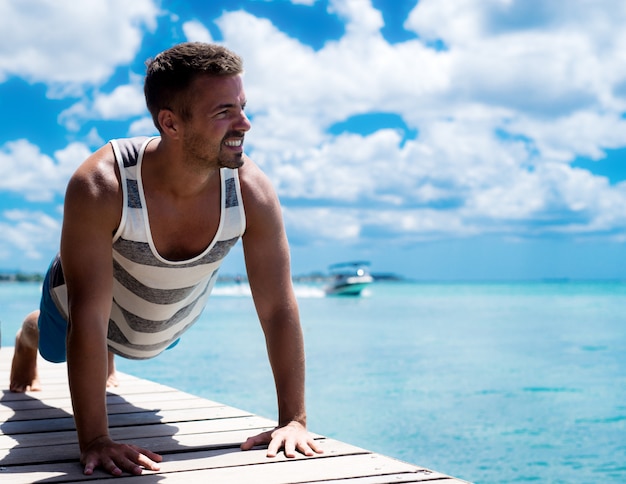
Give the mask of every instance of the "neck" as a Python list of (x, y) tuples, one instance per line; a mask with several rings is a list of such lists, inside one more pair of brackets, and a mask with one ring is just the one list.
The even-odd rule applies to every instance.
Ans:
[(146, 149), (144, 156), (144, 163), (142, 167), (143, 182), (153, 189), (181, 198), (197, 195), (205, 190), (215, 178), (219, 178), (219, 167), (206, 167), (187, 159), (182, 151), (177, 149), (177, 146), (161, 138), (150, 143)]

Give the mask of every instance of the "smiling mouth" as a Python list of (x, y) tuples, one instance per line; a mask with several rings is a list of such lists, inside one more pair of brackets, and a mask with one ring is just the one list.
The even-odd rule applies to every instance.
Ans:
[(243, 143), (243, 139), (239, 139), (235, 140), (227, 140), (223, 143), (227, 146), (232, 147), (241, 147)]

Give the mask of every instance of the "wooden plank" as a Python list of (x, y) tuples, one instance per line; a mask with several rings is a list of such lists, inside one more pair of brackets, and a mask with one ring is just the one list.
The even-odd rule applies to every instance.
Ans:
[[(281, 455), (273, 459), (266, 459), (264, 449), (242, 452), (234, 448), (166, 455), (159, 472), (146, 472), (145, 477), (152, 476), (151, 483), (158, 475), (158, 482), (252, 482), (256, 483), (269, 482), (275, 483), (326, 482), (327, 478), (339, 480), (376, 477), (379, 482), (420, 482), (438, 480), (446, 478), (443, 474), (420, 468), (343, 443), (329, 439), (320, 442), (325, 452), (317, 457), (309, 458), (301, 456), (295, 459), (288, 459)], [(74, 475), (76, 465), (66, 462), (45, 466), (25, 466), (9, 468), (7, 472), (0, 473), (3, 483), (27, 482), (21, 478), (26, 475), (51, 482), (79, 482), (87, 478)], [(97, 471), (95, 477), (107, 477), (103, 471)], [(137, 482), (133, 475), (128, 482)], [(400, 476), (404, 480), (396, 480), (396, 475)], [(121, 482), (128, 480), (121, 477)], [(451, 480), (457, 483), (462, 481)]]
[[(165, 437), (177, 435), (201, 434), (230, 431), (238, 429), (260, 432), (264, 429), (273, 428), (274, 422), (265, 418), (254, 416), (247, 416), (236, 419), (223, 419), (182, 422), (178, 422), (174, 425), (164, 425), (160, 424), (118, 427), (109, 429), (113, 440), (131, 440), (136, 438), (153, 437)], [(72, 443), (76, 441), (76, 434), (74, 430), (68, 431), (29, 433), (25, 433), (17, 435), (0, 435), (0, 449), (10, 449), (18, 445), (22, 447), (44, 447), (50, 445), (54, 445)]]
[[(195, 466), (202, 468), (230, 465), (253, 465), (267, 460), (263, 449), (257, 449), (241, 453), (237, 448), (231, 447), (211, 450), (181, 452), (169, 455), (165, 455), (165, 459), (161, 466), (163, 472), (171, 473), (184, 471)], [(20, 476), (26, 474), (30, 476), (37, 474), (47, 479), (52, 478), (56, 475), (67, 475), (75, 471), (76, 464), (65, 462), (42, 465), (29, 464), (7, 467), (0, 475), (3, 483), (8, 482), (22, 482)], [(322, 441), (325, 451), (324, 456), (347, 455), (358, 453), (367, 453), (367, 451), (336, 441)], [(95, 477), (107, 477), (104, 472), (97, 470)], [(285, 460), (285, 456), (277, 456), (276, 461)], [(233, 456), (235, 456), (235, 461), (233, 464)]]
[[(232, 418), (252, 415), (231, 407), (222, 406), (196, 409), (183, 409), (171, 411), (148, 411), (131, 413), (113, 414), (109, 416), (109, 428), (117, 427), (137, 425), (168, 424), (188, 421)], [(53, 418), (30, 420), (8, 420), (2, 424), (1, 432), (6, 435), (12, 435), (26, 433), (71, 430), (75, 429), (73, 417), (67, 413), (59, 411), (58, 415)]]
[[(68, 397), (67, 383), (67, 379), (63, 382), (51, 383), (44, 378), (44, 389), (41, 391), (22, 393), (13, 393), (6, 390), (3, 391), (2, 400), (7, 402), (27, 400), (30, 398), (35, 398), (47, 400), (63, 399)], [(137, 383), (133, 381), (121, 383), (119, 388), (109, 389), (109, 393), (114, 394), (121, 392), (125, 397), (129, 397), (133, 395), (141, 395), (148, 393), (171, 395), (179, 391), (167, 386), (156, 383), (144, 381)], [(189, 395), (183, 392), (179, 392), (183, 395)]]
[[(392, 482), (395, 474), (411, 472), (415, 474), (415, 482), (432, 481), (445, 476), (437, 473), (429, 474), (420, 474), (414, 466), (377, 454), (362, 454), (327, 458), (323, 457), (265, 461), (256, 465), (242, 464), (238, 457), (244, 453), (231, 451), (207, 460), (205, 464), (194, 462), (195, 469), (175, 472), (169, 472), (167, 468), (153, 474), (159, 477), (158, 482), (174, 483), (205, 482), (230, 482), (286, 484), (295, 484), (309, 482), (325, 482), (330, 479), (346, 479), (377, 476), (385, 482)], [(130, 483), (131, 477), (127, 477), (115, 482)]]
[[(458, 484), (464, 481), (449, 477), (430, 479), (423, 479), (420, 475), (420, 471), (409, 473), (400, 473), (382, 476), (372, 476), (352, 478), (345, 478), (328, 480), (324, 480), (322, 484), (391, 484), (389, 483), (397, 484), (423, 482), (429, 482), (439, 484)], [(300, 484), (319, 484), (319, 481), (310, 481), (299, 483)], [(425, 470), (425, 474), (428, 475), (429, 470)]]
[[(121, 386), (108, 392), (107, 403), (111, 435), (117, 441), (130, 442), (162, 454), (164, 459), (159, 472), (146, 472), (141, 476), (123, 476), (114, 482), (190, 482), (246, 482), (279, 484), (347, 483), (361, 484), (421, 482), (434, 481), (448, 484), (464, 482), (448, 476), (341, 442), (316, 435), (325, 453), (311, 457), (300, 456), (288, 460), (283, 454), (271, 459), (266, 457), (266, 448), (243, 452), (238, 448), (245, 438), (276, 426), (274, 421), (161, 385), (120, 373)], [(78, 460), (79, 453), (74, 427), (65, 366), (42, 362), (40, 369), (43, 391), (19, 394), (3, 391), (0, 398), (0, 481), (4, 484), (30, 483), (38, 481), (53, 482), (80, 482), (111, 478), (99, 469), (94, 476), (84, 476)], [(7, 382), (11, 351), (0, 349), (0, 379)]]
[[(139, 407), (134, 404), (139, 402), (130, 402), (123, 399), (111, 401), (107, 398), (107, 407), (109, 411), (109, 415), (114, 414), (137, 413), (141, 412), (178, 410), (187, 409), (219, 409), (225, 406), (197, 397), (166, 399), (160, 394), (151, 394), (152, 398), (146, 398), (143, 406)], [(18, 420), (33, 420), (54, 418), (73, 415), (71, 401), (69, 397), (59, 400), (59, 405), (53, 407), (41, 400), (21, 401), (15, 405), (6, 405), (0, 412), (0, 418)]]
[[(117, 405), (140, 405), (145, 406), (148, 402), (154, 409), (163, 404), (170, 408), (183, 408), (187, 406), (200, 407), (223, 406), (221, 404), (188, 394), (173, 391), (168, 393), (156, 392), (121, 396), (114, 393), (107, 393), (107, 405), (114, 411)], [(25, 411), (45, 410), (53, 407), (72, 413), (71, 399), (66, 394), (61, 398), (50, 399), (45, 396), (48, 394), (41, 394), (42, 398), (34, 398), (37, 394), (32, 392), (31, 396), (17, 400), (11, 400), (0, 397), (0, 401), (4, 404), (0, 408), (0, 420), (5, 420), (18, 413), (23, 416)], [(2, 393), (13, 394), (5, 389)]]
[[(111, 436), (116, 440), (135, 444), (160, 453), (186, 452), (191, 450), (232, 446), (237, 447), (251, 435), (274, 428), (276, 423), (253, 415), (252, 417), (204, 421), (181, 422), (174, 425), (153, 424), (149, 425), (129, 426), (111, 429)], [(11, 465), (60, 459), (69, 459), (76, 455), (76, 434), (72, 431), (3, 436), (0, 452), (0, 464)]]

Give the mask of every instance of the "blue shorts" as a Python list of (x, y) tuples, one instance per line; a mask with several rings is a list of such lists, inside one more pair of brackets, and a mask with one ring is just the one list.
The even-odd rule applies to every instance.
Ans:
[(50, 293), (50, 282), (51, 272), (54, 262), (48, 270), (44, 279), (43, 284), (40, 306), (40, 313), (38, 322), (39, 332), (39, 351), (43, 358), (51, 362), (60, 363), (66, 361), (66, 351), (67, 321), (58, 309)]
[[(42, 293), (40, 305), (40, 313), (38, 321), (39, 333), (39, 351), (42, 357), (48, 361), (55, 363), (61, 363), (66, 361), (67, 330), (68, 326), (67, 321), (57, 307), (50, 293), (50, 281), (55, 270), (60, 270), (60, 263), (57, 257), (51, 264), (47, 272), (43, 282)], [(174, 347), (178, 344), (179, 338), (166, 349), (168, 350)]]

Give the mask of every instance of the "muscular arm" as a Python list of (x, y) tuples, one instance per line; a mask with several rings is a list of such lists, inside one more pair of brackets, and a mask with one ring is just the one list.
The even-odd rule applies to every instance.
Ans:
[[(321, 451), (306, 431), (305, 386), (305, 361), (304, 346), (297, 302), (292, 287), (289, 250), (278, 199), (269, 181), (253, 163), (247, 160), (241, 178), (247, 225), (243, 240), (244, 251), (248, 276), (256, 309), (265, 335), (269, 360), (272, 368), (277, 392), (279, 429), (264, 437), (269, 443), (268, 456), (274, 456), (280, 446), (284, 446), (286, 455), (293, 456), (295, 448), (308, 455)], [(245, 449), (262, 442), (262, 438), (252, 442), (248, 441), (243, 447)]]
[(90, 157), (77, 171), (69, 182), (66, 194), (63, 226), (61, 240), (61, 260), (68, 290), (69, 318), (67, 356), (69, 381), (75, 420), (81, 454), (81, 460), (85, 466), (85, 473), (90, 474), (97, 465), (114, 474), (120, 474), (122, 469), (135, 473), (141, 473), (140, 465), (147, 461), (133, 462), (126, 457), (121, 458), (116, 454), (127, 449), (118, 447), (109, 439), (106, 403), (107, 355), (106, 339), (112, 300), (112, 235), (119, 223), (122, 209), (122, 197), (111, 148), (106, 146)]

